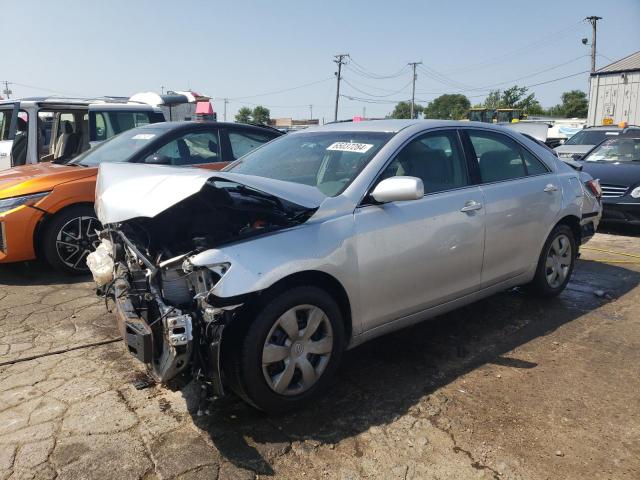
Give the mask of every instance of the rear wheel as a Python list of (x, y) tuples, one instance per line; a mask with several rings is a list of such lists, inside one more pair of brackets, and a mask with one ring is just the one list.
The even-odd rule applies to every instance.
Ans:
[(345, 344), (344, 326), (340, 309), (334, 300), (322, 289), (310, 286), (295, 288), (277, 296), (267, 303), (250, 322), (243, 333), (234, 338), (230, 362), (232, 388), (245, 400), (259, 409), (269, 412), (281, 412), (310, 405), (310, 400), (318, 396), (330, 381), (339, 363)]
[(92, 207), (85, 205), (77, 205), (68, 208), (53, 216), (46, 226), (41, 239), (41, 249), (47, 262), (55, 269), (69, 273), (82, 274), (89, 272), (86, 262), (87, 255), (94, 250), (100, 242), (97, 232), (101, 227)]
[(557, 225), (550, 234), (544, 246), (540, 256), (535, 276), (529, 287), (537, 293), (546, 296), (553, 296), (557, 295), (564, 290), (570, 279), (574, 266), (577, 253), (577, 247), (575, 237), (571, 228), (566, 225)]

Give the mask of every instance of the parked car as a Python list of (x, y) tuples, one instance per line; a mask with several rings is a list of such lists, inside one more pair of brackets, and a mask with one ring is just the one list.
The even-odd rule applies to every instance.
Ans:
[(262, 144), (282, 134), (276, 130), (239, 124), (208, 122), (169, 122), (152, 124), (129, 130), (91, 149), (64, 165), (44, 163), (13, 168), (0, 174), (0, 263), (5, 263), (42, 258), (54, 267), (72, 273), (87, 272), (86, 256), (98, 242), (96, 231), (101, 228), (94, 213), (95, 183), (99, 165), (104, 162), (152, 163), (157, 165), (196, 166), (216, 170)]
[(623, 125), (621, 126), (600, 126), (585, 128), (569, 138), (564, 144), (555, 148), (559, 158), (569, 158), (578, 159), (583, 156), (595, 146), (607, 139), (619, 136), (636, 135), (640, 132), (640, 127), (628, 127)]
[(164, 383), (185, 370), (208, 380), (218, 396), (229, 387), (260, 410), (278, 411), (309, 404), (333, 376), (344, 349), (514, 286), (525, 285), (544, 295), (558, 295), (570, 279), (579, 245), (593, 235), (602, 211), (597, 197), (580, 181), (579, 174), (532, 140), (505, 128), (480, 123), (412, 120), (387, 120), (337, 124), (291, 133), (249, 153), (220, 172), (191, 171), (139, 165), (102, 163), (96, 190), (96, 212), (104, 227), (101, 244), (88, 260), (95, 279), (116, 302), (118, 322), (129, 351), (148, 366), (155, 379)]
[(165, 117), (159, 109), (139, 103), (131, 103), (117, 97), (106, 97), (98, 99), (75, 99), (54, 97), (50, 98), (35, 98), (15, 99), (0, 101), (0, 171), (16, 166), (32, 164), (48, 161), (65, 163), (100, 142), (128, 129), (152, 123), (165, 121)]
[(640, 131), (636, 138), (630, 137), (617, 137), (606, 140), (589, 152), (580, 163), (583, 165), (583, 171), (588, 172), (591, 176), (599, 179), (602, 187), (603, 207), (603, 221), (630, 225), (640, 227), (640, 137)]

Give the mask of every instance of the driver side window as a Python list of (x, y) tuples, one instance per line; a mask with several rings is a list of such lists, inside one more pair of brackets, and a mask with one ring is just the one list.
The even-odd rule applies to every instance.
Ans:
[(382, 175), (381, 180), (395, 176), (407, 176), (418, 177), (423, 181), (425, 194), (434, 193), (462, 187), (469, 185), (466, 161), (455, 131), (443, 131), (427, 134), (413, 140), (401, 150), (385, 170)]
[(206, 132), (191, 132), (169, 142), (161, 147), (145, 159), (144, 163), (178, 166), (184, 166), (211, 163), (221, 161), (220, 156), (220, 145), (217, 131), (208, 131)]

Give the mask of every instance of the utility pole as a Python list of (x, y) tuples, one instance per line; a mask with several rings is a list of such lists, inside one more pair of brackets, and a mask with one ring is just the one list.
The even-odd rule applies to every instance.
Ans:
[(11, 83), (5, 80), (3, 83), (5, 84), (5, 88), (3, 91), (3, 92), (6, 96), (7, 99), (10, 99), (10, 94), (11, 96), (12, 92), (9, 88), (9, 84)]
[(414, 119), (415, 91), (415, 85), (417, 78), (416, 69), (417, 65), (419, 65), (423, 63), (421, 62), (411, 62), (407, 64), (411, 66), (412, 66), (413, 71), (412, 84), (412, 95), (410, 111), (411, 119)]
[(309, 105), (310, 111), (310, 120), (313, 119), (313, 105)]
[(163, 86), (161, 86), (161, 94), (164, 95), (164, 91), (165, 87)]
[(227, 110), (228, 98), (224, 98), (223, 101), (224, 105), (223, 114), (223, 119), (226, 123), (227, 119)]
[(345, 62), (344, 59), (350, 55), (348, 54), (339, 54), (334, 56), (335, 58), (334, 62), (338, 65), (338, 70), (336, 73), (337, 84), (336, 93), (335, 107), (334, 116), (334, 121), (338, 121), (338, 109), (340, 92), (341, 70), (342, 66)]
[(602, 17), (596, 16), (589, 16), (584, 19), (591, 23), (592, 27), (591, 55), (591, 73), (595, 72), (596, 68), (596, 41), (597, 25), (597, 21), (602, 19)]

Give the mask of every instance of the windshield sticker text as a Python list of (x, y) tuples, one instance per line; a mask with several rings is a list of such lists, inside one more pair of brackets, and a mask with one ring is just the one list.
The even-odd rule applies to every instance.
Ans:
[(359, 143), (343, 142), (336, 142), (325, 149), (331, 151), (342, 151), (347, 152), (366, 153), (374, 144)]

